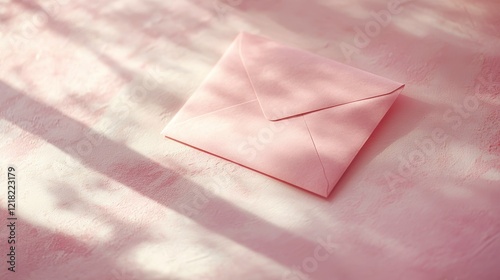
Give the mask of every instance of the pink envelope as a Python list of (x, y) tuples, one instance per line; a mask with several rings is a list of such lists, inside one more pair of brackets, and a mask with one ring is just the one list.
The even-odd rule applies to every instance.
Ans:
[(286, 46), (258, 36), (243, 33), (238, 36), (201, 85), (161, 133), (167, 137), (259, 172), (279, 180), (325, 197), (330, 193), (356, 155), (404, 87), (402, 84), (299, 49)]

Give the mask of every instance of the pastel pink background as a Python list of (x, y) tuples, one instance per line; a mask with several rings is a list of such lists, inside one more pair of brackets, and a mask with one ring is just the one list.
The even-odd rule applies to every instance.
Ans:
[[(7, 221), (5, 170), (10, 163), (18, 168), (18, 219), (17, 273), (6, 271), (7, 233), (5, 225), (0, 228), (0, 279), (300, 279), (289, 272), (297, 266), (311, 279), (373, 279), (500, 280), (500, 28), (498, 1), (406, 1), (400, 14), (392, 15), (391, 21), (347, 62), (339, 46), (343, 42), (353, 45), (354, 27), (362, 28), (373, 19), (371, 13), (386, 9), (388, 1), (282, 1), (248, 0), (108, 1), (96, 3), (82, 0), (8, 1), (0, 2), (0, 152), (0, 221)], [(260, 34), (407, 84), (406, 88), (327, 200), (182, 145), (165, 139), (158, 134), (199, 85), (239, 31)], [(408, 171), (401, 167), (431, 141), (435, 131), (444, 131), (446, 137)], [(317, 260), (314, 251), (327, 239), (333, 247), (325, 260)]]

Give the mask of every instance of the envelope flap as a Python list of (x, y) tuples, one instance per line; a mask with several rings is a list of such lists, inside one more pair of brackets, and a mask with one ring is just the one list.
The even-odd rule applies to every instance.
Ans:
[(241, 58), (265, 117), (269, 120), (278, 120), (339, 105), (388, 94), (404, 85), (367, 72), (311, 53), (305, 51), (282, 45), (259, 36), (242, 33), (240, 37), (240, 52)]

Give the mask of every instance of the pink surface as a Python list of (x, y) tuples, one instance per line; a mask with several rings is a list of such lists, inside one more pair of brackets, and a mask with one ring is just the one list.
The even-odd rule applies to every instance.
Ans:
[[(16, 166), (18, 181), (16, 212), (17, 219), (16, 273), (7, 271), (7, 226), (0, 229), (0, 279), (375, 279), (500, 280), (500, 115), (499, 111), (500, 55), (499, 4), (495, 1), (406, 1), (398, 5), (388, 1), (266, 1), (262, 0), (174, 1), (108, 1), (104, 4), (79, 1), (42, 1), (5, 1), (0, 4), (0, 57), (0, 126), (1, 175), (10, 163)], [(241, 32), (259, 34), (407, 85), (327, 199), (310, 195), (299, 189), (173, 141), (167, 141), (157, 133), (175, 115), (203, 81), (236, 36)], [(0, 176), (0, 219), (7, 225), (7, 186), (5, 175)], [(312, 85), (321, 87), (324, 82), (320, 77)]]
[[(208, 77), (169, 123), (162, 132), (165, 136), (291, 184), (322, 196), (327, 197), (362, 146), (403, 89), (403, 85), (319, 56), (283, 45), (259, 36), (243, 33), (238, 36)], [(324, 81), (318, 85), (317, 80)]]

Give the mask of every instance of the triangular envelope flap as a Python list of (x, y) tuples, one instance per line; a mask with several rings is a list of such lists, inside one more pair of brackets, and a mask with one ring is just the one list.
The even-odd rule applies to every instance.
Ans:
[(277, 120), (356, 101), (383, 95), (394, 91), (404, 85), (387, 79), (344, 64), (298, 49), (282, 45), (259, 36), (243, 33), (240, 37), (240, 53), (243, 63), (265, 116), (269, 120)]

